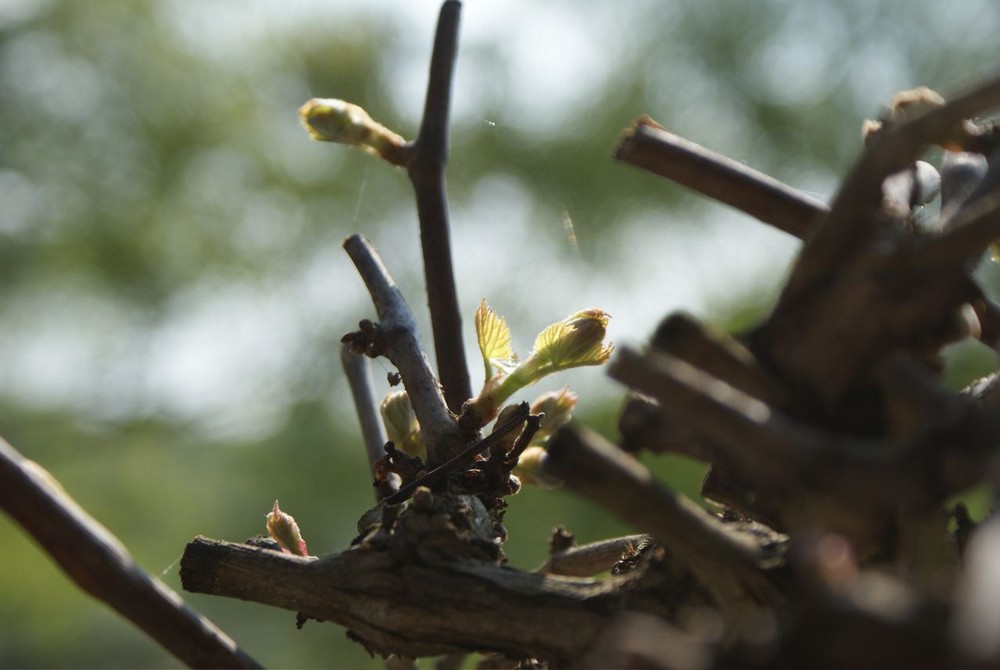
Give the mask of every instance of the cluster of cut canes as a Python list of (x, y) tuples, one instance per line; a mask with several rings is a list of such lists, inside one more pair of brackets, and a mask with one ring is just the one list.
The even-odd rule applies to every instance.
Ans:
[[(404, 665), (417, 657), (442, 655), (441, 667), (457, 667), (473, 651), (489, 667), (982, 667), (1000, 664), (1000, 569), (991, 556), (1000, 544), (1000, 519), (973, 522), (963, 506), (947, 502), (975, 485), (1000, 485), (1000, 387), (989, 377), (958, 393), (942, 384), (942, 347), (969, 337), (1000, 351), (1000, 308), (986, 297), (971, 274), (1000, 231), (1000, 129), (976, 118), (1000, 104), (1000, 76), (947, 100), (924, 88), (897, 95), (879, 120), (866, 124), (864, 149), (828, 206), (735, 162), (678, 137), (644, 116), (620, 138), (616, 158), (723, 202), (804, 241), (771, 314), (738, 337), (717, 332), (685, 313), (666, 316), (644, 351), (603, 344), (607, 314), (588, 309), (545, 329), (524, 361), (514, 359), (505, 322), (483, 303), (475, 319), (486, 374), (483, 390), (475, 397), (469, 384), (452, 263), (444, 182), (452, 74), (456, 56), (460, 2), (447, 0), (439, 17), (422, 126), (411, 143), (375, 122), (360, 107), (336, 100), (310, 100), (299, 112), (313, 137), (358, 146), (408, 172), (416, 197), (438, 374), (422, 350), (412, 313), (369, 240), (355, 234), (344, 245), (373, 299), (376, 316), (345, 337), (343, 355), (372, 468), (377, 504), (359, 521), (359, 534), (346, 551), (310, 557), (293, 520), (276, 507), (267, 520), (272, 539), (238, 544), (198, 537), (186, 547), (180, 574), (185, 589), (263, 603), (340, 625), (369, 650)], [(189, 664), (250, 667), (256, 663), (220, 632), (187, 611), (94, 530), (94, 523), (37, 474), (37, 469), (4, 444), (3, 480), (22, 480), (36, 507), (29, 511), (4, 499), (4, 508), (25, 525), (80, 584), (115, 607)], [(612, 511), (639, 534), (578, 547), (564, 530), (554, 533), (549, 561), (533, 573), (504, 565), (504, 497), (517, 491), (520, 481), (561, 484)], [(608, 361), (610, 376), (628, 388), (617, 445), (566, 419), (573, 395), (553, 394), (534, 406), (503, 403), (513, 392), (556, 370)], [(633, 454), (641, 450), (688, 455), (711, 466), (702, 493), (719, 510), (715, 514), (657, 482)], [(66, 528), (78, 530), (88, 561), (66, 555), (35, 519), (45, 499)], [(366, 356), (386, 356), (405, 389), (377, 403)], [(940, 153), (937, 169), (924, 160), (929, 149)]]

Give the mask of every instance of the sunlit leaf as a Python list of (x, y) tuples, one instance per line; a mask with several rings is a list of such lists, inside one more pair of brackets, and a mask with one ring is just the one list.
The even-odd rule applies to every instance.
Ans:
[(505, 319), (494, 311), (483, 299), (475, 315), (475, 325), (479, 347), (483, 358), (486, 380), (492, 378), (496, 373), (513, 359), (514, 355), (511, 345), (511, 334)]

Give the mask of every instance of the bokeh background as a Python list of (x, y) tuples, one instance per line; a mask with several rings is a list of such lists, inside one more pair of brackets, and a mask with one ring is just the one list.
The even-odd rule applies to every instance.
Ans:
[[(176, 560), (195, 534), (238, 540), (259, 533), (275, 497), (297, 518), (314, 554), (345, 548), (372, 496), (353, 411), (338, 362), (339, 338), (374, 311), (340, 243), (354, 231), (370, 236), (416, 311), (429, 343), (414, 207), (406, 175), (359, 152), (309, 141), (294, 112), (309, 96), (338, 97), (361, 104), (377, 119), (410, 138), (418, 125), (438, 4), (430, 1), (265, 0), (0, 0), (0, 436), (53, 473), (76, 499), (124, 541), (141, 565), (179, 590)], [(988, 0), (652, 1), (465, 2), (449, 174), (457, 270), (470, 354), (474, 352), (471, 316), (482, 297), (509, 319), (522, 354), (544, 325), (591, 305), (612, 313), (611, 340), (638, 345), (671, 310), (684, 309), (733, 332), (765, 314), (799, 245), (795, 239), (610, 159), (619, 132), (642, 112), (686, 136), (828, 201), (859, 149), (861, 119), (875, 115), (894, 91), (918, 85), (956, 91), (1000, 67), (1000, 9)], [(0, 667), (172, 667), (178, 664), (128, 624), (78, 591), (6, 517), (0, 517)], [(281, 667), (381, 667), (333, 625), (294, 626), (294, 614), (245, 603), (190, 595), (187, 599), (266, 665)], [(563, 522), (584, 542), (629, 530), (570, 493), (527, 490), (510, 501), (508, 554), (513, 565), (530, 569), (542, 561), (551, 527)], [(622, 391), (599, 370), (586, 368), (531, 391), (570, 386), (581, 395), (580, 419), (612, 437)], [(947, 375), (956, 387), (996, 366), (994, 355), (975, 343), (955, 347)], [(652, 463), (663, 478), (695, 496), (701, 469), (677, 458)], [(373, 363), (382, 391), (388, 363)], [(996, 268), (985, 266), (984, 281), (996, 287)]]

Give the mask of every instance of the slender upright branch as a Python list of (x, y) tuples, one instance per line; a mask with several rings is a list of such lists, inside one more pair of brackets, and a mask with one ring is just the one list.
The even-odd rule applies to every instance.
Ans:
[(359, 272), (373, 300), (384, 339), (384, 352), (398, 369), (421, 429), (430, 464), (435, 465), (442, 463), (461, 450), (464, 445), (457, 422), (446, 405), (439, 385), (421, 347), (413, 314), (397, 286), (389, 274), (371, 243), (361, 235), (353, 235), (344, 241), (344, 246)]
[(184, 663), (192, 667), (233, 668), (256, 668), (261, 666), (216, 626), (184, 604), (179, 595), (140, 568), (117, 539), (73, 500), (47, 471), (24, 457), (0, 438), (0, 507), (25, 529), (80, 588), (111, 607)]
[(826, 206), (791, 187), (771, 177), (669, 132), (647, 117), (640, 117), (621, 139), (615, 154), (616, 158), (671, 180), (695, 191), (743, 211), (800, 239), (805, 239), (816, 221), (827, 212)]
[(370, 466), (374, 471), (374, 464), (385, 455), (384, 448), (387, 438), (381, 421), (374, 389), (370, 365), (366, 357), (352, 352), (350, 344), (345, 342), (342, 346), (341, 361), (350, 386)]
[(414, 143), (414, 154), (407, 166), (408, 175), (414, 187), (420, 228), (424, 267), (438, 369), (448, 407), (457, 414), (462, 405), (472, 394), (462, 335), (461, 319), (452, 259), (448, 206), (444, 174), (448, 156), (448, 129), (453, 72), (456, 58), (461, 4), (458, 0), (447, 0), (441, 9), (433, 51), (423, 119), (419, 135)]

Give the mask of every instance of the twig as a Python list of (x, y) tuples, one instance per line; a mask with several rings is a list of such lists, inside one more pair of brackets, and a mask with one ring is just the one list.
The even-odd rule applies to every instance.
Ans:
[(353, 235), (344, 241), (344, 247), (358, 270), (373, 300), (384, 337), (384, 352), (398, 369), (421, 429), (422, 436), (427, 448), (428, 460), (431, 465), (442, 464), (463, 448), (464, 444), (457, 422), (445, 403), (442, 393), (420, 344), (413, 315), (401, 292), (389, 274), (371, 243), (361, 235)]
[(349, 383), (355, 405), (370, 466), (374, 474), (374, 464), (384, 456), (384, 448), (387, 438), (379, 414), (377, 401), (375, 395), (370, 365), (366, 357), (352, 352), (350, 344), (346, 342), (342, 345), (341, 362)]
[(408, 499), (418, 487), (423, 486), (431, 487), (440, 481), (457, 467), (462, 464), (471, 460), (475, 455), (488, 449), (501, 439), (524, 423), (530, 417), (528, 403), (522, 403), (518, 412), (503, 424), (495, 428), (489, 435), (466, 448), (422, 477), (401, 488), (398, 492), (384, 499), (384, 504), (393, 505), (401, 503)]
[(697, 436), (711, 441), (713, 447), (735, 452), (736, 463), (759, 477), (778, 485), (794, 479), (799, 462), (814, 460), (822, 448), (819, 440), (800, 434), (767, 405), (692, 365), (667, 354), (650, 353), (644, 356), (627, 347), (622, 347), (608, 369), (609, 375), (632, 388), (656, 398), (664, 406), (684, 417)]
[(787, 407), (792, 404), (791, 394), (780, 382), (758, 363), (753, 354), (741, 344), (726, 334), (708, 327), (689, 315), (675, 312), (660, 323), (651, 341), (651, 346), (656, 349), (668, 353), (697, 367), (738, 389), (772, 406)]
[(806, 238), (816, 221), (828, 211), (825, 205), (786, 185), (771, 177), (669, 132), (647, 117), (640, 117), (620, 141), (615, 157), (673, 181), (714, 199), (736, 208), (800, 239)]
[(541, 422), (544, 416), (543, 414), (528, 414), (525, 418), (525, 424), (523, 429), (518, 435), (510, 451), (504, 458), (505, 462), (512, 467), (516, 465), (518, 460), (530, 443), (541, 426)]
[[(914, 439), (896, 443), (827, 433), (789, 418), (707, 374), (675, 358), (654, 353), (643, 356), (624, 346), (613, 360), (608, 374), (633, 388), (651, 396), (687, 418), (692, 429), (723, 462), (757, 484), (795, 493), (806, 491), (815, 496), (835, 496), (842, 511), (852, 510), (863, 518), (875, 518), (874, 509), (889, 510), (911, 505), (924, 509), (978, 483), (986, 476), (987, 466), (995, 454), (996, 435), (1000, 434), (1000, 418), (991, 412), (951, 407), (947, 414), (963, 413), (958, 423), (948, 422), (934, 426), (939, 432), (923, 433)], [(802, 510), (787, 510), (800, 515)]]
[(544, 468), (575, 491), (599, 503), (636, 528), (650, 534), (683, 562), (715, 596), (721, 608), (735, 615), (763, 604), (776, 604), (782, 597), (762, 571), (760, 565), (764, 557), (761, 547), (751, 539), (731, 531), (720, 521), (688, 499), (658, 484), (643, 465), (590, 430), (566, 426), (556, 432), (550, 441)]
[(451, 251), (448, 206), (444, 175), (448, 154), (448, 129), (452, 79), (456, 57), (461, 3), (456, 0), (447, 0), (441, 8), (432, 56), (424, 112), (419, 135), (413, 145), (413, 157), (407, 165), (407, 171), (415, 192), (429, 306), (432, 323), (437, 363), (448, 407), (457, 414), (463, 404), (472, 395), (462, 335), (461, 322)]
[(51, 475), (37, 464), (25, 458), (0, 438), (0, 507), (27, 531), (78, 586), (92, 596), (108, 605), (145, 632), (165, 649), (191, 667), (234, 668), (256, 668), (261, 666), (212, 623), (185, 605), (177, 594), (164, 584), (141, 569), (115, 537), (82, 509), (59, 485)]
[(649, 535), (630, 535), (622, 537), (599, 541), (579, 546), (574, 546), (555, 552), (539, 567), (534, 571), (539, 573), (580, 577), (589, 577), (609, 570), (630, 548), (637, 549), (649, 539)]

